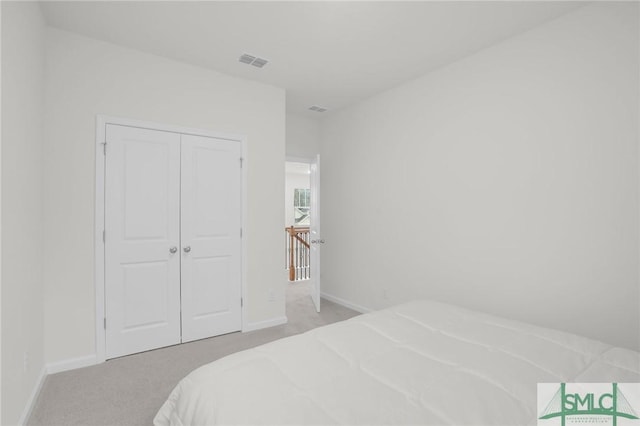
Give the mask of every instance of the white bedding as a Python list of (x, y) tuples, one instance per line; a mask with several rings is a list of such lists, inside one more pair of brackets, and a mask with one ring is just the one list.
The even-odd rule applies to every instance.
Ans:
[(570, 334), (511, 321), (449, 305), (426, 301), (416, 301), (364, 315), (231, 355), (195, 370), (178, 384), (154, 419), (154, 425), (275, 424), (396, 424), (513, 425), (536, 424), (536, 392), (538, 382), (640, 382), (640, 354)]

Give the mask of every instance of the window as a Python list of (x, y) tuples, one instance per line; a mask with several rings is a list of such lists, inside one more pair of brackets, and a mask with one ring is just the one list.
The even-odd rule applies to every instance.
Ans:
[(308, 226), (310, 223), (309, 217), (310, 209), (310, 189), (302, 189), (298, 188), (294, 190), (294, 219), (295, 225), (304, 226)]

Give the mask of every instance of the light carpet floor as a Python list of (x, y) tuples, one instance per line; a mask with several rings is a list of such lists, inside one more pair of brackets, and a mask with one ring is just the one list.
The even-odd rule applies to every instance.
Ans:
[(35, 426), (72, 425), (92, 426), (105, 425), (151, 425), (156, 413), (178, 381), (195, 368), (232, 353), (251, 348), (274, 340), (304, 332), (317, 327), (350, 318), (359, 313), (323, 299), (320, 313), (316, 313), (309, 296), (308, 282), (287, 284), (287, 324), (246, 333), (239, 332), (114, 359), (98, 365), (51, 375), (47, 377), (27, 425)]

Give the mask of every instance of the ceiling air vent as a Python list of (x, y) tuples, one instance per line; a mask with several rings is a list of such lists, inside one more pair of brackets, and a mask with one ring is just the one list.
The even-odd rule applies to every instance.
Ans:
[(327, 108), (316, 105), (313, 105), (307, 109), (320, 113), (325, 112), (328, 110)]
[(239, 61), (246, 64), (250, 64), (256, 59), (254, 56), (246, 54), (243, 54), (239, 59)]
[(252, 65), (256, 67), (261, 68), (265, 66), (268, 62), (268, 60), (251, 55), (245, 53), (245, 54), (241, 55), (239, 59), (239, 62)]
[(256, 67), (261, 68), (269, 62), (265, 59), (261, 58), (257, 58), (250, 64)]

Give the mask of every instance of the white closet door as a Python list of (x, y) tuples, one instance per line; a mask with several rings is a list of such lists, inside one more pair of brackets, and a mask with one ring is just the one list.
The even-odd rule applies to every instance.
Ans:
[(180, 134), (115, 125), (107, 125), (105, 224), (106, 233), (105, 250), (106, 354), (110, 358), (179, 343), (180, 339), (180, 213)]
[(241, 330), (241, 147), (239, 142), (199, 136), (182, 135), (182, 193), (181, 197), (182, 273), (182, 341), (185, 342)]

